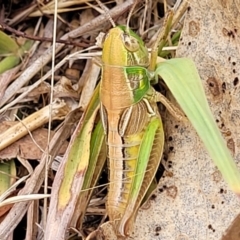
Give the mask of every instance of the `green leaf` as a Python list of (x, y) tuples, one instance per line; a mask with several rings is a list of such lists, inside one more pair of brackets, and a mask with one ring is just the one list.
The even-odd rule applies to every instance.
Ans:
[[(26, 42), (20, 48), (17, 44), (18, 49), (13, 50), (17, 52), (15, 52), (6, 57), (1, 61), (0, 62), (0, 74), (4, 73), (4, 72), (13, 68), (19, 64), (25, 53), (25, 52), (29, 50), (33, 44), (33, 41), (31, 40), (26, 40)], [(4, 47), (6, 50), (5, 46), (1, 45), (1, 30), (0, 33), (0, 54)], [(7, 36), (7, 37), (11, 39), (11, 38)]]
[(14, 183), (15, 179), (10, 176), (16, 176), (16, 168), (14, 160), (10, 160), (6, 162), (1, 162), (0, 165), (0, 195), (2, 194), (9, 189), (12, 184)]
[[(85, 213), (93, 192), (93, 191), (102, 172), (102, 170), (107, 158), (107, 150), (105, 142), (105, 137), (103, 127), (101, 120), (97, 123), (97, 124), (93, 132), (91, 137), (90, 148), (90, 152), (89, 163), (86, 174), (85, 173), (84, 182), (82, 188), (83, 191), (81, 191), (78, 200), (75, 210), (73, 219), (77, 221), (78, 229), (82, 230), (82, 226), (84, 219)], [(97, 98), (98, 103), (99, 102), (99, 98)]]
[[(72, 193), (74, 182), (75, 181), (82, 187), (87, 169), (89, 164), (90, 152), (90, 144), (92, 131), (94, 126), (95, 118), (100, 106), (98, 99), (99, 92), (98, 88), (96, 88), (89, 104), (85, 113), (77, 127), (72, 138), (68, 149), (64, 157), (66, 158), (66, 163), (64, 167), (64, 174), (63, 179), (61, 183), (59, 183), (60, 187), (59, 188), (59, 198), (58, 209), (67, 207), (70, 201), (73, 197)], [(82, 189), (78, 189), (79, 192)]]
[(217, 126), (208, 104), (202, 84), (195, 65), (192, 60), (185, 58), (180, 59), (176, 58), (157, 64), (156, 75), (159, 75), (163, 78), (165, 82), (185, 113), (202, 140), (212, 159), (222, 173), (223, 177), (230, 187), (235, 193), (240, 194), (240, 174), (235, 163)]
[(4, 73), (4, 72), (13, 68), (19, 64), (21, 60), (20, 57), (13, 55), (11, 56), (9, 56), (5, 58), (1, 61), (0, 62), (0, 74)]
[(16, 54), (18, 51), (19, 47), (15, 40), (14, 40), (9, 36), (3, 32), (1, 30), (0, 33), (0, 54), (12, 53)]

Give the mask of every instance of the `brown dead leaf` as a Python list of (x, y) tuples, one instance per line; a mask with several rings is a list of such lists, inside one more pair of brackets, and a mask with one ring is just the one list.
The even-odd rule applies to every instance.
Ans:
[(63, 76), (64, 77), (61, 77), (60, 81), (55, 85), (54, 90), (54, 97), (56, 98), (60, 98), (65, 97), (78, 99), (79, 97), (79, 95), (75, 89), (73, 88), (72, 83), (69, 79)]
[(229, 227), (226, 232), (226, 235), (223, 236), (222, 240), (239, 240), (240, 238), (240, 215), (238, 215), (234, 220)]
[[(48, 83), (44, 82), (42, 82), (42, 83), (30, 92), (27, 97), (30, 98), (37, 98), (35, 97), (39, 98), (40, 95), (45, 94), (50, 92), (50, 85)], [(28, 87), (24, 87), (22, 88), (17, 92), (20, 93), (24, 92), (28, 90)]]
[[(32, 136), (35, 142), (33, 141), (30, 135), (28, 135), (15, 142), (1, 151), (0, 152), (0, 159), (8, 159), (15, 158), (19, 156), (26, 159), (40, 159), (42, 154), (41, 150), (46, 148), (47, 146), (48, 130), (43, 128), (40, 128), (32, 132)], [(1, 123), (0, 128), (0, 132), (4, 132), (5, 131), (10, 127), (14, 125), (19, 122), (8, 122), (6, 121)], [(61, 147), (58, 153), (59, 155), (63, 155), (67, 149), (68, 143), (66, 140), (63, 145)], [(51, 139), (52, 137), (55, 131), (51, 131)], [(37, 146), (36, 143), (41, 147), (41, 149)]]
[(13, 205), (14, 204), (10, 204), (2, 207), (0, 207), (0, 223), (1, 221), (2, 216), (3, 216), (10, 210)]
[[(13, 204), (14, 203), (10, 204), (0, 207), (0, 224), (2, 220), (7, 212), (12, 208)], [(8, 196), (11, 197), (16, 196), (19, 190), (15, 190)]]

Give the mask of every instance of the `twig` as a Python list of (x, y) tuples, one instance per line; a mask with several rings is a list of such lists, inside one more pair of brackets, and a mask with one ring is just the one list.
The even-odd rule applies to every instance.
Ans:
[[(23, 37), (29, 39), (42, 42), (53, 42), (53, 40), (52, 38), (42, 37), (35, 36), (26, 34), (26, 33), (15, 29), (0, 21), (0, 30), (6, 30), (14, 34), (14, 35)], [(58, 43), (62, 43), (66, 45), (71, 45), (81, 47), (88, 47), (89, 45), (90, 44), (74, 42), (70, 40), (63, 40), (59, 39), (55, 41)]]

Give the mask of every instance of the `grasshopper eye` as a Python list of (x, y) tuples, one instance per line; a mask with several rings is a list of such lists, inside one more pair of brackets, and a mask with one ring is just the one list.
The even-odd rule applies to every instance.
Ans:
[(139, 44), (137, 40), (131, 36), (130, 36), (127, 34), (123, 34), (123, 41), (126, 49), (131, 52), (137, 52), (135, 51), (139, 50)]

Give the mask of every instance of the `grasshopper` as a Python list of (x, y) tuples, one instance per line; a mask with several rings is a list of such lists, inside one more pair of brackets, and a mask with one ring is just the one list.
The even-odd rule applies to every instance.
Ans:
[(119, 26), (110, 30), (103, 45), (102, 61), (103, 61), (101, 82), (100, 87), (101, 117), (106, 137), (106, 141), (108, 149), (109, 177), (110, 182), (107, 203), (107, 212), (111, 221), (113, 222), (116, 230), (122, 236), (128, 235), (129, 225), (132, 225), (133, 220), (148, 187), (151, 183), (160, 162), (163, 149), (164, 138), (163, 129), (161, 118), (156, 106), (157, 94), (150, 85), (149, 76), (147, 69), (149, 62), (147, 50), (139, 37), (130, 30), (123, 26)]
[(181, 118), (185, 117), (180, 110), (171, 105), (167, 99), (153, 88), (150, 83), (152, 79), (149, 69), (151, 58), (149, 60), (147, 48), (141, 38), (126, 26), (118, 26), (111, 29), (106, 36), (103, 43), (102, 58), (102, 73), (99, 92), (100, 96), (100, 108), (101, 118), (106, 138), (109, 173), (109, 188), (107, 202), (107, 212), (117, 234), (124, 236), (129, 235), (129, 231), (132, 227), (137, 212), (149, 187), (153, 180), (161, 160), (164, 143), (164, 132), (161, 117), (158, 111), (157, 102), (162, 102), (170, 112), (175, 113)]

